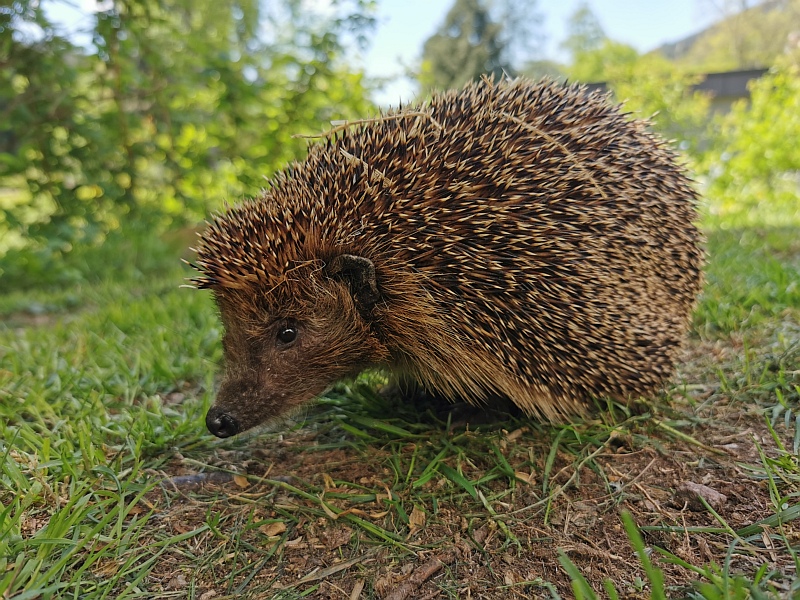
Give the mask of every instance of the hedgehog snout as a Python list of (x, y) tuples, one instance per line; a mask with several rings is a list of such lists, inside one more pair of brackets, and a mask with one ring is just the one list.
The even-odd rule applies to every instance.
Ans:
[(206, 418), (206, 424), (209, 431), (214, 435), (220, 438), (226, 438), (235, 435), (242, 430), (237, 420), (229, 414), (216, 407), (211, 407), (208, 412)]

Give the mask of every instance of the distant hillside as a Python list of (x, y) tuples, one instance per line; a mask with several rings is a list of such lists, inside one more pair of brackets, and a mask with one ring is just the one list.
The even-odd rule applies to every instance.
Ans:
[(687, 66), (697, 72), (714, 72), (757, 68), (771, 66), (777, 57), (786, 51), (791, 34), (800, 35), (800, 0), (764, 0), (741, 12), (726, 17), (704, 30), (681, 40), (663, 45), (654, 51), (671, 60)]

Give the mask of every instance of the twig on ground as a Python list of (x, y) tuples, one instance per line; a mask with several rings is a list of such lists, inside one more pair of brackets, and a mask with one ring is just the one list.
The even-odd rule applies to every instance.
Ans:
[(196, 488), (205, 483), (211, 483), (216, 484), (227, 483), (233, 479), (233, 474), (225, 472), (214, 471), (188, 475), (184, 475), (169, 477), (162, 480), (162, 483), (167, 484), (176, 490)]
[(324, 569), (318, 570), (307, 575), (301, 579), (298, 583), (299, 584), (325, 579), (330, 576), (340, 571), (347, 569), (352, 566), (368, 559), (372, 557), (376, 554), (378, 549), (374, 548), (361, 555)]
[(397, 586), (389, 595), (387, 595), (385, 600), (404, 600), (408, 598), (413, 597), (417, 589), (426, 581), (446, 565), (454, 561), (456, 557), (456, 550), (451, 550), (430, 559), (430, 560), (423, 565), (414, 570), (410, 577)]

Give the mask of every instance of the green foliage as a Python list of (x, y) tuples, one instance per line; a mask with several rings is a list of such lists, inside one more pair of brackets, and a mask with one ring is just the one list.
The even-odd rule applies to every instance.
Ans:
[(286, 0), (263, 10), (256, 0), (223, 3), (212, 0), (114, 0), (94, 15), (89, 47), (78, 47), (47, 19), (42, 3), (23, 0), (13, 3), (0, 34), (0, 163), (4, 184), (0, 192), (0, 228), (30, 242), (44, 254), (57, 257), (80, 244), (95, 244), (122, 226), (152, 232), (186, 221), (195, 222), (223, 201), (256, 192), (270, 173), (303, 154), (306, 142), (291, 135), (319, 131), (332, 119), (360, 117), (370, 112), (363, 75), (349, 70), (343, 61), (343, 39), (369, 25), (365, 2), (340, 3), (335, 17), (321, 17), (303, 8), (298, 0)]
[(667, 46), (661, 50), (679, 64), (695, 72), (712, 72), (767, 67), (773, 64), (783, 53), (793, 38), (797, 44), (797, 25), (800, 21), (800, 0), (724, 0), (714, 5), (719, 17), (718, 21), (695, 38), (679, 46)]
[(709, 223), (716, 226), (786, 225), (800, 223), (800, 146), (796, 142), (800, 137), (800, 63), (796, 55), (785, 59), (767, 75), (752, 83), (750, 102), (737, 102), (729, 114), (722, 116), (718, 122), (714, 150), (704, 157), (703, 170), (707, 178), (707, 192), (711, 199), (709, 209)]
[(591, 83), (603, 82), (613, 93), (615, 98), (625, 104), (625, 109), (633, 113), (638, 117), (651, 119), (656, 129), (667, 138), (678, 140), (684, 150), (694, 154), (702, 143), (709, 107), (709, 99), (693, 91), (692, 86), (698, 79), (657, 54), (640, 55), (633, 47), (607, 38), (595, 16), (586, 5), (581, 5), (569, 20), (569, 35), (564, 45), (572, 54), (572, 62), (566, 69), (567, 78), (580, 82)]
[(640, 57), (634, 47), (605, 38), (599, 45), (593, 47), (578, 49), (575, 53), (573, 61), (567, 68), (567, 73), (570, 78), (577, 81), (589, 83), (594, 82), (611, 82), (615, 78), (630, 71), (636, 64)]
[(651, 119), (655, 129), (667, 139), (676, 142), (691, 158), (700, 152), (705, 142), (710, 103), (707, 96), (693, 90), (692, 86), (698, 81), (697, 77), (688, 74), (668, 61), (656, 55), (644, 55), (629, 63), (621, 62), (610, 70), (608, 80), (616, 98), (625, 103), (625, 109), (634, 113), (637, 117)]
[(709, 97), (693, 91), (692, 86), (697, 81), (696, 77), (689, 75), (668, 61), (656, 55), (639, 56), (632, 48), (607, 40), (598, 51), (584, 55), (584, 60), (575, 66), (574, 74), (593, 72), (599, 81), (605, 81), (617, 100), (624, 103), (624, 108), (639, 118), (651, 119), (655, 129), (667, 139), (677, 141), (683, 150), (693, 156), (697, 154), (705, 138), (709, 109)]
[[(573, 63), (565, 70), (571, 79), (587, 82), (605, 82), (617, 100), (638, 117), (651, 119), (656, 130), (667, 138), (677, 141), (688, 161), (700, 176), (700, 190), (704, 200), (704, 220), (709, 226), (743, 227), (755, 225), (781, 226), (800, 223), (800, 186), (796, 175), (800, 170), (800, 148), (794, 141), (800, 138), (800, 71), (797, 54), (784, 56), (768, 75), (752, 83), (750, 101), (739, 101), (729, 113), (712, 118), (710, 114), (710, 98), (692, 90), (698, 78), (679, 62), (672, 62), (656, 53), (640, 56), (633, 48), (605, 38), (591, 12), (584, 5), (571, 19), (571, 34), (566, 43), (573, 56)], [(775, 19), (779, 11), (770, 9), (748, 11), (727, 20), (711, 29), (708, 36), (742, 26), (760, 39), (766, 35), (757, 23), (769, 22), (773, 35), (786, 42), (786, 34)], [(695, 73), (703, 62), (699, 58), (691, 66)], [(726, 55), (732, 56), (735, 51), (729, 47)], [(787, 6), (794, 7), (798, 2), (786, 2)], [(773, 49), (763, 56), (774, 57)], [(734, 61), (730, 66), (747, 66)], [(754, 41), (749, 47), (760, 47)], [(710, 65), (715, 59), (709, 54)]]
[(610, 83), (624, 74), (628, 74), (640, 59), (638, 52), (631, 46), (611, 40), (605, 33), (597, 18), (586, 3), (581, 3), (568, 20), (567, 28), (568, 36), (561, 45), (570, 53), (571, 61), (565, 70), (568, 77), (578, 82), (591, 83), (603, 82)]
[(108, 233), (99, 244), (77, 243), (66, 253), (58, 240), (49, 240), (35, 248), (18, 248), (9, 250), (0, 262), (2, 281), (8, 289), (27, 291), (68, 286), (83, 282), (94, 283), (117, 279), (135, 281), (172, 271), (181, 258), (189, 257), (188, 248), (194, 245), (197, 239), (193, 229), (186, 229), (157, 236), (128, 226), (125, 230), (116, 230)]
[(533, 80), (538, 80), (547, 77), (556, 80), (565, 80), (564, 65), (552, 60), (542, 59), (540, 60), (535, 60), (524, 63), (519, 70), (521, 76), (527, 77)]

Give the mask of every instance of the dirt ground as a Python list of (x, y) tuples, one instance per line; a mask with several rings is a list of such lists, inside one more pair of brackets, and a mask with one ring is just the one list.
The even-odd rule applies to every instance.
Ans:
[[(647, 421), (616, 428), (599, 443), (589, 442), (575, 453), (560, 445), (548, 470), (546, 462), (553, 446), (553, 430), (523, 423), (513, 431), (482, 428), (476, 433), (463, 423), (441, 431), (438, 437), (468, 446), (480, 436), (492, 438), (503, 458), (480, 452), (465, 452), (458, 467), (473, 484), (504, 462), (516, 475), (481, 481), (476, 499), (439, 473), (421, 484), (398, 481), (392, 460), (408, 466), (433, 442), (425, 437), (402, 444), (330, 444), (331, 428), (306, 427), (290, 434), (262, 436), (207, 457), (205, 467), (176, 455), (162, 475), (168, 479), (147, 496), (146, 504), (160, 513), (163, 526), (173, 535), (200, 527), (214, 515), (218, 531), (208, 530), (169, 550), (151, 576), (147, 587), (175, 597), (191, 596), (205, 600), (233, 597), (260, 598), (527, 598), (574, 597), (569, 577), (557, 559), (560, 548), (600, 594), (608, 578), (623, 598), (650, 598), (650, 583), (621, 523), (620, 514), (628, 510), (641, 530), (647, 548), (658, 547), (698, 568), (710, 565), (752, 578), (763, 564), (775, 594), (788, 597), (790, 581), (796, 577), (793, 560), (771, 526), (758, 527), (738, 538), (731, 533), (776, 513), (761, 453), (779, 455), (760, 404), (741, 400), (720, 382), (745, 376), (736, 370), (745, 344), (735, 337), (720, 342), (695, 342), (687, 352), (679, 376), (690, 383), (667, 404), (652, 410)], [(662, 570), (670, 597), (686, 597), (692, 581), (706, 579), (686, 568), (660, 560), (657, 550), (649, 555)], [(778, 525), (781, 535), (793, 545), (800, 544), (799, 520)], [(785, 447), (792, 448), (794, 429), (780, 422), (775, 430)], [(759, 360), (769, 361), (768, 339)], [(541, 477), (550, 476), (545, 495)]]

